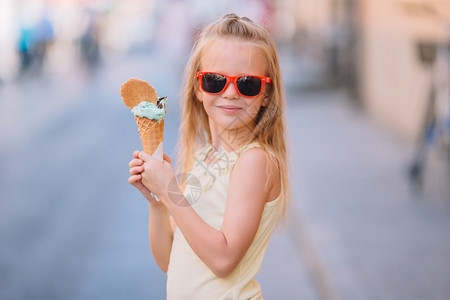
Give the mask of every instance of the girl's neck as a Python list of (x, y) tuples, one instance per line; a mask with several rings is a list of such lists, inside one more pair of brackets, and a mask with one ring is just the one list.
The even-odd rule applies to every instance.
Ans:
[(253, 133), (252, 129), (246, 126), (243, 126), (238, 128), (232, 129), (226, 129), (221, 131), (211, 128), (212, 144), (213, 148), (217, 149), (222, 148), (228, 152), (234, 151), (247, 144), (253, 141), (255, 137)]

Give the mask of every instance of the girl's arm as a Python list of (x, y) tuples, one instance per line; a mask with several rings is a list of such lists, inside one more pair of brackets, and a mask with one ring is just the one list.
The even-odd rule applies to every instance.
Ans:
[(173, 232), (170, 220), (169, 213), (166, 207), (162, 204), (156, 205), (149, 203), (149, 237), (150, 247), (155, 261), (159, 267), (163, 272), (167, 272), (172, 245), (173, 237)]
[[(269, 185), (265, 186), (269, 175), (266, 172), (266, 165), (269, 164), (269, 168), (274, 170), (275, 164), (268, 160), (262, 149), (250, 149), (241, 156), (234, 167), (230, 177), (230, 182), (224, 219), (222, 227), (218, 230), (210, 226), (188, 205), (179, 206), (172, 202), (168, 196), (168, 192), (161, 188), (168, 183), (166, 176), (160, 174), (170, 174), (163, 168), (157, 173), (162, 180), (158, 183), (158, 176), (152, 177), (152, 172), (143, 172), (143, 182), (155, 191), (167, 208), (189, 244), (200, 259), (219, 277), (225, 277), (232, 272), (244, 256), (255, 236), (260, 222), (264, 205), (268, 199), (270, 192), (275, 188), (279, 188), (279, 184), (273, 184), (279, 181), (278, 172), (270, 172)], [(139, 156), (147, 162), (151, 161), (149, 166), (151, 170), (154, 160)]]
[[(142, 172), (144, 171), (143, 162), (138, 156), (139, 152), (135, 151), (133, 155), (134, 159), (130, 163), (130, 174), (129, 183), (136, 187), (148, 201), (149, 207), (149, 240), (152, 253), (154, 257), (155, 261), (162, 271), (167, 272), (173, 237), (174, 224), (173, 220), (170, 220), (168, 210), (162, 203), (157, 201), (151, 194), (151, 193), (142, 183)], [(167, 156), (165, 156), (166, 161), (171, 159)]]

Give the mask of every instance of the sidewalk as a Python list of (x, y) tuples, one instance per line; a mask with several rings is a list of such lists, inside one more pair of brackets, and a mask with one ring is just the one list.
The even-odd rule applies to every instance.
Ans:
[(336, 91), (308, 93), (293, 93), (289, 95), (288, 122), (292, 143), (293, 169), (293, 198), (288, 229), (307, 268), (318, 294), (324, 299), (446, 299), (450, 294), (450, 215), (449, 211), (450, 195), (444, 191), (445, 178), (440, 178), (421, 195), (411, 188), (406, 173), (414, 148), (354, 109), (344, 93)]

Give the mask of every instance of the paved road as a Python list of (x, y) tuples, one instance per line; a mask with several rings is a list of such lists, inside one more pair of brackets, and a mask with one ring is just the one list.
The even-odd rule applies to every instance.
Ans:
[(326, 299), (448, 299), (450, 292), (450, 269), (447, 263), (450, 259), (450, 171), (443, 160), (437, 161), (435, 156), (428, 160), (426, 184), (421, 192), (411, 186), (405, 173), (412, 157), (414, 147), (389, 132), (381, 125), (366, 117), (352, 107), (345, 93), (337, 91), (328, 92), (296, 94), (297, 103), (292, 102), (288, 113), (291, 131), (295, 128), (292, 138), (294, 157), (294, 204), (298, 218), (290, 219), (295, 225), (291, 227), (294, 237), (299, 226), (303, 230), (298, 240), (306, 240), (306, 251), (301, 254), (309, 268), (321, 295)]

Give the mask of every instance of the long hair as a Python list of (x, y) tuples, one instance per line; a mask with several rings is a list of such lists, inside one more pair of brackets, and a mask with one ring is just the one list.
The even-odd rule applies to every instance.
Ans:
[(274, 42), (271, 36), (264, 28), (245, 17), (242, 18), (234, 14), (227, 14), (215, 22), (204, 28), (196, 37), (190, 58), (185, 70), (184, 78), (185, 84), (181, 100), (182, 115), (179, 133), (180, 137), (179, 148), (177, 163), (178, 170), (184, 173), (190, 171), (193, 165), (193, 154), (207, 142), (211, 143), (211, 134), (208, 121), (208, 117), (201, 102), (196, 98), (196, 92), (200, 88), (196, 73), (201, 70), (201, 59), (206, 48), (215, 40), (219, 38), (231, 38), (249, 42), (261, 49), (265, 56), (267, 76), (271, 76), (273, 84), (267, 90), (269, 100), (266, 107), (261, 107), (255, 122), (253, 133), (254, 140), (259, 142), (268, 157), (276, 162), (281, 180), (281, 196), (285, 199), (283, 211), (285, 215), (287, 201), (290, 197), (290, 190), (287, 161), (286, 136), (285, 128), (286, 124), (284, 115), (285, 103), (281, 80), (281, 72)]

